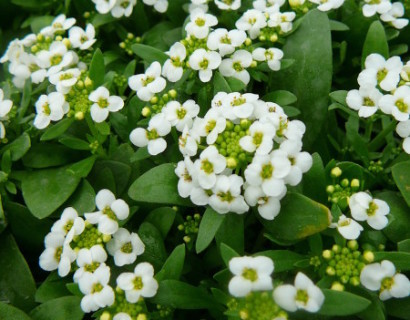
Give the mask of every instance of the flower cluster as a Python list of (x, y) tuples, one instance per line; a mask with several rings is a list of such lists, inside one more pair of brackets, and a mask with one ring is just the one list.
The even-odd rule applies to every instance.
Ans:
[(363, 15), (366, 17), (373, 17), (376, 13), (380, 15), (380, 19), (384, 22), (393, 27), (397, 29), (402, 29), (408, 25), (409, 19), (403, 18), (405, 11), (404, 6), (402, 2), (395, 2), (393, 3), (389, 0), (381, 0), (377, 1), (369, 0), (365, 0), (362, 9)]
[(301, 181), (303, 173), (308, 171), (312, 164), (312, 157), (306, 152), (302, 152), (302, 138), (306, 127), (301, 121), (288, 119), (282, 108), (277, 104), (260, 100), (257, 94), (241, 94), (237, 92), (229, 93), (219, 92), (212, 100), (212, 107), (203, 118), (197, 117), (194, 122), (192, 128), (185, 128), (179, 140), (179, 148), (184, 157), (183, 161), (179, 162), (175, 172), (179, 176), (178, 190), (181, 197), (190, 197), (191, 201), (198, 205), (209, 205), (219, 213), (234, 212), (240, 214), (248, 211), (249, 206), (257, 206), (262, 217), (271, 220), (280, 212), (280, 201), (286, 193), (286, 183), (294, 187)]
[[(119, 305), (120, 296), (125, 294), (125, 300), (129, 303), (138, 302), (140, 297), (150, 297), (154, 296), (159, 285), (153, 277), (154, 273), (153, 267), (148, 262), (142, 262), (136, 265), (133, 273), (127, 272), (120, 274), (116, 280), (118, 289), (114, 290), (109, 284), (111, 273), (111, 263), (108, 259), (108, 254), (112, 256), (114, 265), (120, 267), (134, 263), (139, 255), (144, 252), (145, 247), (138, 234), (119, 227), (119, 222), (129, 218), (129, 206), (123, 199), (116, 199), (113, 193), (105, 188), (97, 193), (95, 201), (98, 211), (90, 213), (84, 213), (83, 219), (73, 207), (65, 208), (60, 219), (54, 223), (49, 234), (45, 238), (45, 249), (40, 258), (40, 265), (42, 269), (49, 271), (58, 270), (58, 274), (62, 277), (67, 276), (72, 269), (76, 270), (73, 276), (74, 282), (78, 284), (80, 290), (84, 295), (81, 302), (81, 307), (84, 312), (92, 312), (104, 307), (111, 306), (115, 303)], [(125, 313), (126, 310), (117, 308), (117, 313)], [(71, 267), (75, 263), (77, 267)]]
[(391, 115), (395, 120), (399, 121), (396, 131), (404, 140), (403, 147), (406, 152), (410, 153), (409, 139), (410, 131), (409, 115), (410, 113), (410, 88), (407, 84), (409, 80), (410, 68), (410, 62), (404, 65), (399, 56), (394, 56), (386, 60), (381, 54), (370, 54), (365, 61), (365, 69), (358, 75), (359, 90), (354, 89), (348, 92), (346, 99), (347, 105), (351, 108), (358, 111), (360, 117), (367, 118), (373, 115), (379, 110), (385, 114)]
[[(120, 18), (124, 16), (127, 17), (131, 16), (133, 10), (137, 3), (137, 0), (92, 0), (98, 13), (105, 14), (109, 13), (116, 18)], [(156, 11), (163, 13), (167, 11), (168, 7), (168, 0), (142, 0), (143, 3), (149, 6), (153, 6)]]

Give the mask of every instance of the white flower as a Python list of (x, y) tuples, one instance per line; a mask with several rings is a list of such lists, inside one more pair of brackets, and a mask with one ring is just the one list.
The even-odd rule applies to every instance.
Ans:
[(168, 0), (143, 0), (144, 3), (151, 6), (154, 6), (154, 9), (159, 12), (162, 13), (166, 12), (168, 8)]
[(223, 28), (218, 28), (210, 33), (208, 37), (207, 43), (207, 47), (211, 50), (218, 50), (222, 57), (226, 55), (234, 52), (236, 48), (240, 46), (245, 42), (246, 38), (246, 33), (241, 30), (232, 30), (228, 32), (228, 30)]
[(222, 214), (230, 212), (241, 214), (247, 212), (249, 208), (241, 194), (241, 187), (243, 184), (243, 178), (235, 174), (228, 176), (218, 176), (215, 185), (212, 190), (213, 194), (209, 199), (209, 203), (213, 209)]
[(267, 220), (272, 220), (279, 214), (281, 206), (280, 203), (280, 199), (286, 195), (286, 189), (278, 197), (273, 197), (267, 196), (260, 186), (252, 186), (248, 184), (245, 184), (245, 191), (244, 196), (247, 203), (251, 206), (258, 206), (258, 211), (261, 216), (262, 217)]
[(269, 14), (274, 12), (279, 11), (279, 9), (285, 2), (285, 0), (254, 0), (253, 3), (253, 7), (258, 10), (262, 12), (265, 12)]
[(214, 51), (207, 51), (201, 48), (194, 51), (191, 55), (189, 59), (189, 63), (190, 67), (194, 70), (199, 70), (199, 77), (202, 82), (209, 82), (212, 76), (212, 70), (216, 69), (220, 66), (221, 62), (221, 58), (220, 54)]
[(184, 130), (185, 126), (192, 127), (193, 119), (198, 115), (200, 108), (195, 102), (196, 101), (190, 99), (190, 100), (185, 101), (182, 106), (178, 101), (171, 101), (166, 104), (162, 111), (165, 115), (166, 119), (170, 122), (172, 126), (175, 126), (177, 130), (181, 132)]
[(252, 257), (245, 256), (243, 257), (234, 257), (229, 262), (229, 269), (235, 275), (230, 281), (228, 286), (230, 294), (236, 297), (243, 297), (252, 291), (267, 291), (273, 288), (271, 275), (274, 270), (274, 266), (273, 262), (270, 258), (262, 256)]
[(274, 290), (273, 295), (275, 301), (279, 306), (288, 311), (293, 312), (297, 311), (299, 309), (303, 309), (309, 312), (313, 313), (319, 311), (325, 299), (324, 295), (320, 289), (304, 274), (299, 271), (296, 276), (294, 286), (290, 285), (283, 285), (279, 286)]
[(261, 29), (267, 26), (266, 17), (261, 11), (253, 9), (248, 9), (236, 23), (235, 26), (240, 30), (247, 31), (249, 34), (251, 39), (254, 39), (259, 36), (260, 32)]
[(124, 200), (120, 199), (116, 199), (114, 195), (110, 190), (106, 189), (101, 189), (97, 194), (95, 199), (96, 205), (99, 211), (92, 213), (85, 213), (84, 215), (89, 222), (93, 224), (98, 224), (98, 229), (101, 233), (106, 234), (114, 234), (118, 229), (118, 220), (124, 220), (128, 217), (129, 213), (129, 206)]
[(66, 45), (62, 42), (58, 41), (54, 41), (50, 46), (48, 51), (44, 50), (40, 51), (37, 55), (37, 62), (39, 67), (44, 69), (48, 69), (47, 73), (49, 76), (56, 73), (60, 72), (64, 68), (76, 62), (78, 58), (76, 54), (72, 51), (68, 51)]
[(64, 70), (54, 74), (50, 75), (49, 78), (50, 83), (51, 83), (56, 86), (56, 90), (61, 93), (66, 94), (70, 91), (71, 87), (75, 85), (77, 81), (81, 74), (81, 71), (77, 68), (71, 68), (73, 69)]
[(291, 164), (287, 157), (287, 154), (281, 150), (275, 150), (269, 155), (255, 155), (251, 164), (245, 169), (245, 178), (248, 183), (253, 186), (260, 186), (266, 195), (276, 197), (283, 193), (286, 187), (283, 179), (289, 174), (291, 168)]
[(111, 10), (112, 17), (119, 18), (123, 16), (128, 17), (132, 14), (133, 9), (136, 4), (137, 0), (117, 0), (115, 5)]
[(208, 36), (210, 27), (215, 26), (218, 22), (217, 18), (210, 14), (208, 14), (201, 10), (198, 9), (191, 12), (190, 17), (190, 21), (185, 27), (186, 32), (190, 35), (192, 35), (199, 39), (203, 39)]
[(386, 202), (378, 199), (374, 199), (368, 194), (364, 192), (359, 192), (352, 195), (349, 200), (349, 205), (351, 212), (352, 217), (358, 221), (366, 221), (373, 229), (380, 230), (384, 228), (388, 224), (388, 220), (386, 216), (389, 213), (390, 209)]
[(4, 118), (7, 116), (11, 109), (13, 105), (13, 103), (11, 100), (7, 99), (5, 101), (4, 97), (4, 93), (2, 89), (0, 87), (0, 118)]
[(256, 151), (256, 154), (263, 155), (267, 155), (272, 150), (273, 146), (273, 138), (275, 135), (276, 131), (271, 123), (264, 123), (256, 121), (249, 127), (249, 135), (242, 137), (239, 141), (240, 146), (246, 151), (252, 153)]
[(161, 92), (165, 88), (166, 84), (166, 80), (161, 77), (161, 66), (159, 62), (155, 61), (148, 68), (144, 74), (140, 74), (132, 76), (128, 79), (128, 83), (131, 89), (137, 92), (137, 96), (144, 101), (148, 101), (157, 93)]
[(112, 239), (108, 242), (107, 246), (107, 250), (114, 258), (115, 265), (121, 266), (134, 263), (137, 257), (143, 253), (145, 249), (145, 245), (140, 238), (137, 233), (130, 233), (127, 229), (119, 228), (117, 232), (114, 234)]
[(113, 318), (113, 320), (132, 320), (131, 316), (128, 313), (122, 312), (115, 314)]
[(391, 0), (380, 0), (376, 1), (370, 0), (364, 0), (365, 2), (362, 9), (364, 17), (370, 17), (377, 13), (382, 14), (387, 12), (391, 9), (392, 5), (390, 1)]
[(251, 117), (253, 113), (259, 97), (258, 95), (249, 93), (241, 94), (237, 92), (232, 92), (227, 95), (222, 104), (221, 111), (226, 118), (234, 121), (238, 118), (243, 119), (247, 119)]
[(93, 246), (89, 249), (85, 248), (80, 249), (78, 253), (76, 261), (79, 268), (74, 274), (73, 278), (74, 282), (78, 283), (82, 277), (87, 277), (94, 272), (99, 268), (103, 268), (108, 269), (108, 273), (110, 268), (103, 263), (107, 260), (107, 254), (102, 245), (98, 244)]
[(263, 49), (265, 48), (257, 48), (252, 52), (252, 56), (254, 60), (259, 61), (267, 61), (268, 66), (271, 70), (276, 71), (280, 70), (281, 63), (280, 62), (283, 56), (283, 51), (279, 49), (275, 48)]
[(44, 240), (45, 244), (45, 249), (41, 255), (39, 259), (39, 264), (41, 268), (47, 271), (52, 271), (58, 269), (59, 276), (64, 277), (70, 272), (71, 268), (71, 264), (76, 258), (76, 253), (72, 250), (70, 246), (65, 243), (65, 236), (63, 233), (55, 232), (51, 232), (46, 236)]
[(342, 6), (345, 0), (308, 0), (312, 3), (314, 3), (318, 5), (317, 9), (324, 12), (331, 11), (329, 10), (340, 8), (338, 7)]
[(48, 95), (41, 95), (37, 101), (35, 105), (37, 114), (34, 120), (34, 126), (39, 129), (43, 129), (47, 127), (50, 123), (50, 121), (57, 121), (62, 119), (65, 113), (69, 112), (69, 105), (65, 100), (64, 95), (58, 92), (53, 92)]
[(399, 122), (396, 128), (396, 131), (399, 136), (403, 138), (404, 138), (403, 143), (403, 147), (404, 151), (408, 154), (410, 154), (410, 120), (406, 120), (408, 121)]
[[(197, 154), (198, 146), (198, 145), (200, 141), (200, 137), (197, 133), (196, 131), (192, 130), (187, 126), (185, 126), (183, 130), (182, 135), (179, 137), (178, 142), (179, 149), (182, 155), (185, 156), (193, 156)], [(199, 120), (199, 118), (195, 118), (195, 122)]]
[(55, 222), (51, 228), (51, 232), (56, 233), (63, 233), (66, 237), (65, 244), (69, 244), (75, 236), (79, 235), (84, 231), (85, 225), (83, 218), (79, 217), (77, 211), (71, 207), (67, 207), (63, 212), (60, 219)]
[(403, 64), (399, 56), (395, 56), (390, 58), (386, 61), (382, 55), (374, 53), (368, 56), (365, 61), (365, 69), (359, 74), (358, 78), (358, 82), (360, 86), (369, 86), (376, 87), (378, 84), (382, 90), (391, 91), (397, 88), (400, 78), (400, 73), (402, 69)]
[(215, 3), (220, 10), (236, 10), (240, 8), (241, 6), (241, 0), (215, 0)]
[(216, 147), (212, 145), (206, 148), (201, 154), (199, 159), (194, 162), (195, 170), (198, 175), (198, 182), (201, 187), (205, 189), (211, 189), (215, 185), (216, 181), (216, 175), (222, 172), (226, 167), (226, 160), (224, 156), (220, 155)]
[(80, 50), (84, 50), (88, 49), (96, 42), (95, 35), (95, 29), (93, 25), (91, 24), (87, 24), (85, 31), (81, 28), (76, 26), (71, 28), (69, 31), (69, 39), (71, 44), (73, 48), (79, 48)]
[(222, 75), (226, 77), (233, 77), (238, 79), (242, 81), (243, 83), (248, 84), (250, 80), (250, 76), (246, 68), (250, 67), (252, 61), (252, 54), (245, 50), (238, 50), (230, 58), (222, 60), (219, 69)]
[(4, 139), (6, 135), (6, 132), (4, 124), (0, 121), (0, 139)]
[(180, 42), (176, 42), (170, 49), (167, 53), (170, 57), (164, 64), (162, 71), (163, 76), (167, 78), (170, 82), (176, 82), (182, 78), (183, 72), (183, 64), (186, 57), (186, 49), (184, 45)]
[[(76, 20), (76, 19), (72, 18), (68, 18), (63, 14), (59, 14), (53, 21), (50, 26), (45, 27), (41, 29), (40, 33), (46, 36), (52, 37), (56, 33), (64, 32), (65, 31), (69, 29), (75, 24)], [(29, 46), (31, 45), (26, 45)]]
[(394, 2), (390, 10), (382, 14), (381, 13), (380, 19), (385, 22), (387, 22), (397, 29), (402, 29), (408, 25), (409, 21), (409, 20), (405, 18), (401, 18), (403, 17), (405, 12), (404, 8), (403, 3), (399, 2)]
[(131, 303), (137, 303), (140, 297), (145, 297), (147, 298), (155, 296), (158, 289), (158, 285), (157, 281), (153, 278), (154, 272), (152, 265), (146, 262), (142, 262), (136, 266), (133, 273), (128, 272), (120, 274), (117, 279), (117, 283), (118, 287), (125, 291), (126, 300)]
[(194, 186), (192, 175), (193, 169), (193, 164), (190, 158), (189, 157), (185, 157), (183, 161), (178, 162), (178, 164), (175, 170), (175, 174), (177, 175), (179, 179), (178, 184), (178, 192), (181, 197), (186, 198), (190, 196), (192, 189)]
[(215, 109), (210, 109), (205, 115), (204, 119), (198, 120), (198, 126), (193, 125), (195, 128), (198, 127), (198, 134), (201, 136), (206, 137), (206, 141), (208, 145), (214, 144), (219, 134), (225, 130), (226, 124), (226, 119), (221, 116), (220, 112)]
[(105, 14), (111, 11), (111, 10), (115, 5), (117, 0), (92, 0), (95, 4), (96, 5), (96, 9), (99, 13), (104, 14)]
[(399, 121), (406, 121), (409, 119), (410, 109), (410, 86), (402, 86), (395, 90), (393, 95), (388, 94), (382, 97), (379, 102), (379, 106), (382, 111), (387, 114), (392, 114), (395, 119)]
[(162, 112), (152, 117), (149, 123), (147, 130), (141, 128), (137, 128), (132, 131), (130, 135), (130, 140), (135, 146), (139, 147), (143, 147), (148, 146), (148, 152), (152, 155), (156, 155), (163, 152), (167, 146), (166, 140), (162, 137), (167, 135), (171, 130), (171, 126), (170, 122), (166, 120), (165, 116)]
[(86, 276), (82, 277), (79, 281), (79, 289), (84, 295), (81, 301), (81, 308), (85, 313), (92, 312), (105, 307), (110, 306), (114, 303), (115, 299), (115, 295), (113, 290), (108, 284), (110, 277), (110, 268), (98, 268), (95, 272)]
[(358, 238), (360, 234), (363, 229), (363, 227), (353, 219), (349, 218), (342, 214), (339, 218), (338, 222), (337, 223), (333, 223), (329, 226), (332, 228), (337, 228), (338, 232), (346, 239), (350, 240), (354, 240)]
[(347, 95), (346, 100), (347, 105), (351, 108), (358, 111), (359, 117), (367, 118), (376, 113), (379, 107), (379, 101), (383, 95), (381, 92), (374, 87), (370, 86), (363, 86), (356, 90), (350, 90)]
[(120, 97), (116, 96), (111, 96), (107, 88), (102, 86), (90, 93), (89, 97), (88, 97), (90, 101), (94, 102), (90, 109), (91, 117), (95, 122), (99, 123), (105, 120), (108, 116), (110, 112), (116, 112), (122, 109), (124, 105), (124, 101)]
[(397, 271), (393, 263), (387, 260), (384, 260), (380, 263), (375, 263), (367, 265), (362, 269), (360, 276), (360, 280), (363, 286), (372, 291), (380, 291), (379, 296), (382, 301), (392, 298), (404, 298), (410, 296), (410, 280), (403, 274), (395, 272)]
[(292, 12), (282, 12), (284, 13), (277, 11), (279, 12), (273, 12), (270, 16), (268, 22), (268, 26), (272, 28), (279, 27), (282, 32), (286, 33), (291, 31), (293, 27), (292, 21), (294, 20), (296, 16), (295, 12), (291, 11)]

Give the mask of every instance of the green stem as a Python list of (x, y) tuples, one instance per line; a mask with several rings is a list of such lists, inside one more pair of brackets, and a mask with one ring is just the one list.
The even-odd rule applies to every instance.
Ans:
[(369, 143), (368, 147), (369, 151), (375, 151), (379, 149), (385, 142), (386, 141), (384, 141), (387, 135), (395, 129), (397, 123), (398, 122), (394, 120), (385, 128)]

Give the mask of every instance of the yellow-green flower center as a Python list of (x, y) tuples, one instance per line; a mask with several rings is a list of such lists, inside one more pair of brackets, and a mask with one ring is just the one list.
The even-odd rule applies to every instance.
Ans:
[(375, 215), (377, 210), (378, 210), (378, 206), (373, 202), (370, 202), (369, 207), (367, 210), (367, 215), (369, 216), (373, 216)]
[(256, 270), (251, 268), (244, 268), (243, 272), (242, 273), (242, 277), (252, 282), (254, 282), (258, 280), (258, 275)]
[(142, 278), (138, 276), (136, 277), (135, 277), (133, 282), (134, 286), (134, 289), (136, 290), (140, 290), (144, 287), (143, 286)]
[(399, 110), (400, 111), (404, 113), (407, 113), (408, 111), (408, 106), (404, 101), (403, 99), (398, 99), (400, 100), (397, 100), (395, 104), (396, 106)]
[(304, 304), (305, 305), (306, 305), (309, 299), (309, 297), (306, 290), (304, 290), (298, 289), (296, 294), (296, 298), (295, 300)]
[(124, 244), (121, 248), (121, 252), (129, 254), (132, 253), (133, 249), (132, 243), (130, 242), (128, 242)]
[(109, 106), (109, 103), (107, 99), (105, 98), (101, 98), (103, 97), (99, 98), (97, 103), (99, 106), (99, 107), (104, 109), (105, 108)]
[(270, 179), (272, 177), (274, 168), (273, 167), (270, 163), (262, 166), (262, 169), (260, 174), (261, 178), (265, 180), (266, 179)]
[(202, 160), (201, 165), (202, 163), (201, 168), (205, 173), (209, 174), (213, 173), (213, 165), (209, 160), (205, 159), (206, 160)]

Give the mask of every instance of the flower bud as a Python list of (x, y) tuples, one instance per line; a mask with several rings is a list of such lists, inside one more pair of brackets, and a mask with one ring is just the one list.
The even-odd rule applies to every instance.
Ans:
[(336, 167), (332, 169), (331, 172), (331, 176), (334, 178), (340, 177), (342, 173), (342, 170), (338, 167)]
[(331, 287), (331, 290), (340, 291), (344, 291), (344, 287), (341, 283), (336, 281), (336, 282), (333, 283)]
[(363, 255), (364, 260), (369, 263), (373, 262), (374, 260), (374, 255), (372, 251), (365, 251)]
[(329, 194), (331, 194), (335, 191), (335, 187), (332, 185), (328, 185), (326, 188), (326, 192)]
[(105, 313), (104, 311), (100, 317), (100, 320), (111, 320), (111, 316), (109, 312), (105, 311)]
[(75, 119), (80, 121), (81, 120), (85, 119), (84, 118), (84, 113), (81, 111), (77, 112), (75, 114)]
[(348, 241), (347, 245), (349, 249), (353, 250), (353, 251), (358, 249), (358, 242), (355, 240), (351, 240), (349, 241)]
[(360, 186), (360, 181), (357, 179), (352, 179), (351, 183), (351, 187), (355, 189), (359, 188)]
[(323, 258), (328, 259), (326, 260), (330, 260), (333, 256), (333, 252), (330, 250), (324, 250), (322, 254)]
[(175, 98), (177, 95), (177, 91), (174, 89), (171, 90), (167, 93), (172, 97), (170, 98)]
[(148, 107), (144, 107), (142, 110), (141, 114), (145, 117), (148, 117), (151, 113), (151, 109)]
[(345, 178), (345, 180), (344, 178), (341, 182), (342, 187), (346, 188), (347, 187), (349, 186), (349, 180)]

